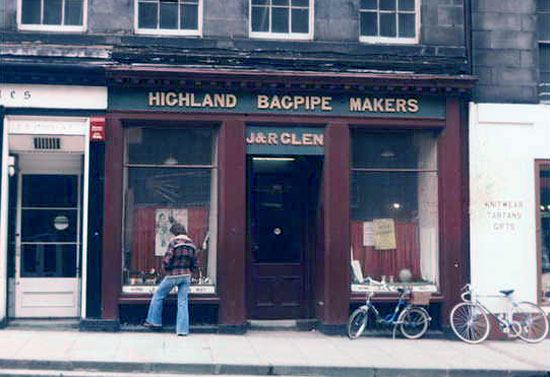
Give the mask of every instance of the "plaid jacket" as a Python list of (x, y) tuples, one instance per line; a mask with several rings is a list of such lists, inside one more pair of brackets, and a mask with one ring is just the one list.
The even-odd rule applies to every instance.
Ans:
[(163, 256), (162, 265), (166, 276), (177, 276), (190, 275), (194, 267), (195, 260), (196, 248), (189, 236), (185, 235), (179, 235), (172, 238), (169, 243), (164, 258)]

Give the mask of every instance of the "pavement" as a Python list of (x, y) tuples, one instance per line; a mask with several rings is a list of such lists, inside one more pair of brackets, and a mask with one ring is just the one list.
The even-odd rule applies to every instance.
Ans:
[(316, 331), (249, 331), (243, 335), (207, 334), (193, 333), (183, 338), (167, 332), (81, 332), (77, 330), (40, 330), (8, 327), (0, 331), (0, 376), (120, 376), (167, 376), (184, 375), (188, 376), (223, 375), (252, 376), (341, 376), (386, 377), (410, 376), (419, 377), (446, 376), (479, 376), (550, 377), (550, 339), (537, 344), (527, 344), (519, 340), (490, 340), (478, 345), (470, 345), (457, 340), (427, 338), (411, 340), (386, 336), (363, 336), (355, 340), (340, 336), (328, 336)]

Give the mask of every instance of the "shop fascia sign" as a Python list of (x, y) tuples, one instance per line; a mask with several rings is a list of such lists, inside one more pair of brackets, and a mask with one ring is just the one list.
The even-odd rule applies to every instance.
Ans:
[(421, 118), (419, 117), (445, 118), (445, 99), (441, 97), (425, 96), (416, 96), (345, 94), (323, 95), (288, 92), (268, 92), (262, 93), (240, 92), (236, 93), (226, 92), (197, 92), (159, 89), (137, 90), (122, 88), (109, 88), (109, 109), (127, 109), (156, 110), (180, 112), (233, 112), (237, 113), (304, 114), (321, 115), (325, 114), (363, 116)]
[(246, 128), (246, 137), (247, 153), (252, 154), (290, 154), (313, 155), (320, 155), (324, 154), (324, 129), (321, 127), (291, 127), (250, 126)]

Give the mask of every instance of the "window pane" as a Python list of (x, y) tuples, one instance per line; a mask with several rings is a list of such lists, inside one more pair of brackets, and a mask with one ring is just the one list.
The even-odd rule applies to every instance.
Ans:
[(40, 24), (41, 12), (41, 0), (22, 0), (22, 15), (21, 19), (22, 24)]
[(77, 245), (22, 245), (21, 277), (77, 277), (76, 265), (77, 255)]
[(168, 165), (194, 165), (198, 164), (209, 165), (213, 163), (213, 130), (207, 127), (199, 129), (190, 128), (185, 130), (174, 128), (129, 128), (127, 132), (128, 142), (128, 163), (139, 164)]
[(157, 26), (158, 18), (158, 9), (156, 3), (148, 3), (140, 2), (138, 12), (138, 28), (149, 28), (156, 29), (158, 25)]
[(292, 33), (305, 33), (305, 34), (309, 33), (309, 9), (292, 9)]
[(361, 36), (376, 36), (378, 31), (378, 22), (377, 13), (371, 12), (361, 12)]
[(537, 16), (537, 36), (538, 40), (545, 41), (550, 41), (550, 13), (539, 13)]
[(160, 2), (160, 16), (159, 29), (177, 29), (178, 25), (178, 7), (177, 3)]
[(289, 33), (289, 8), (278, 8), (274, 7), (272, 10), (272, 32), (277, 33)]
[(50, 209), (46, 210), (22, 210), (22, 242), (75, 242), (77, 233), (77, 210), (67, 210)]
[(181, 26), (180, 26), (182, 30), (198, 30), (198, 5), (189, 4), (181, 5)]
[(61, 25), (62, 21), (61, 16), (62, 18), (62, 0), (44, 0), (44, 25)]
[(380, 4), (380, 10), (396, 10), (396, 0), (379, 0)]
[(415, 9), (415, 0), (399, 0), (399, 10), (404, 11), (414, 11)]
[(542, 101), (550, 101), (550, 44), (539, 44), (539, 69), (540, 73), (539, 92), (539, 99)]
[(22, 203), (23, 207), (76, 207), (78, 202), (78, 178), (74, 175), (23, 175)]
[(399, 37), (408, 38), (414, 38), (415, 36), (415, 15), (413, 14), (399, 14)]
[(252, 9), (251, 23), (252, 21), (251, 27), (253, 32), (269, 32), (269, 8), (265, 7), (257, 7), (253, 6)]
[(272, 5), (275, 6), (289, 6), (289, 0), (272, 0)]
[(437, 198), (437, 173), (354, 172), (352, 176), (351, 235), (354, 259), (359, 261), (364, 276), (370, 275), (377, 279), (397, 283), (435, 284), (437, 274), (436, 260), (438, 231)]
[(64, 21), (65, 25), (79, 25), (77, 26), (83, 25), (83, 5), (82, 0), (65, 0), (65, 19)]
[(309, 0), (292, 0), (292, 6), (295, 7), (309, 7)]
[(269, 5), (270, 1), (271, 0), (252, 0), (252, 5)]
[(352, 131), (352, 163), (354, 168), (407, 169), (413, 169), (434, 170), (436, 167), (436, 137), (430, 132), (421, 132), (369, 133), (357, 131)]
[(550, 1), (548, 0), (537, 0), (537, 11), (541, 12), (545, 11), (546, 12), (550, 12)]
[(541, 239), (540, 238), (541, 246), (542, 291), (541, 298), (541, 304), (546, 305), (550, 305), (550, 165), (543, 165), (540, 171), (539, 179), (540, 191), (540, 209)]
[(380, 16), (380, 36), (387, 37), (395, 37), (396, 35), (396, 15), (393, 13), (387, 14), (381, 13)]
[(376, 10), (377, 8), (377, 0), (361, 0), (361, 9), (364, 10)]

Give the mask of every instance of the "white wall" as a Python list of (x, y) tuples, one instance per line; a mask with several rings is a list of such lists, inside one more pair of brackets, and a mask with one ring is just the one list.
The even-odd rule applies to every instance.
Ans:
[(496, 293), (501, 289), (516, 289), (515, 298), (537, 302), (537, 269), (535, 187), (535, 159), (550, 159), (550, 106), (540, 105), (489, 104), (470, 104), (470, 173), (471, 271), (472, 283), (479, 292)]

